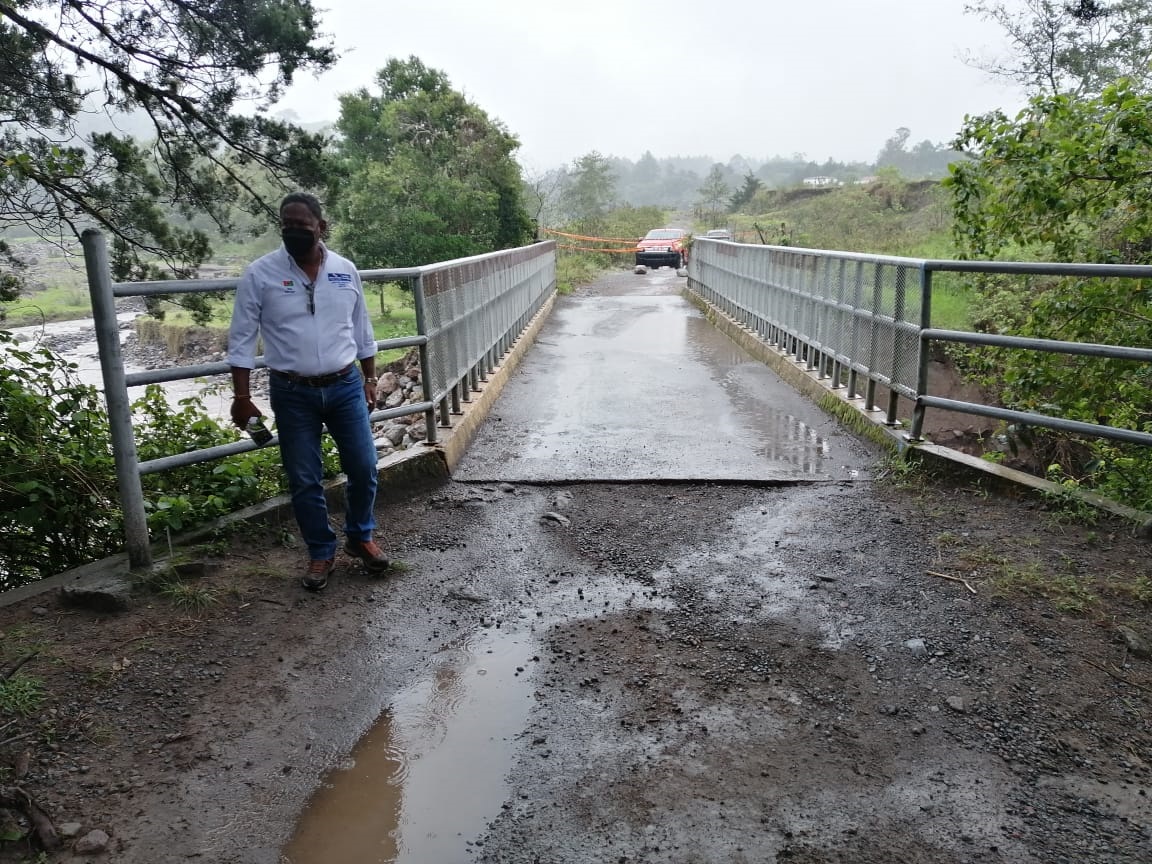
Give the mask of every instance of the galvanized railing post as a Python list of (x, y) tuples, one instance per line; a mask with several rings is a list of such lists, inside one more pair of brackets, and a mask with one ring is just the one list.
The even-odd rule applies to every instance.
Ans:
[(875, 377), (877, 364), (879, 344), (879, 330), (878, 317), (882, 308), (883, 290), (883, 279), (881, 265), (877, 262), (874, 266), (870, 329), (869, 362), (868, 361), (869, 377), (866, 388), (866, 411), (873, 411), (878, 410), (876, 404), (876, 382)]
[(897, 268), (895, 291), (892, 333), (892, 356), (890, 374), (889, 396), (885, 424), (890, 427), (898, 426), (898, 406), (899, 396), (897, 376), (899, 372), (900, 360), (900, 343), (901, 335), (900, 324), (903, 323), (905, 311), (905, 296), (906, 288), (903, 281), (900, 277), (901, 271)]
[(918, 366), (916, 392), (917, 401), (913, 413), (912, 425), (909, 437), (911, 441), (921, 441), (926, 408), (919, 399), (927, 394), (930, 356), (930, 339), (924, 335), (931, 327), (932, 272), (921, 263), (920, 270), (921, 309), (920, 332), (918, 342)]
[[(413, 285), (414, 308), (418, 335), (427, 336), (428, 333), (422, 275), (417, 275)], [(428, 344), (424, 343), (419, 348), (422, 381), (427, 399), (433, 392), (434, 382), (429, 361)], [(425, 444), (435, 444), (437, 440), (436, 412), (434, 404), (425, 413), (425, 423), (426, 431)]]
[(131, 406), (126, 383), (106, 242), (101, 232), (87, 228), (81, 238), (92, 305), (107, 408), (130, 567), (134, 569), (147, 567), (153, 564), (131, 413)]

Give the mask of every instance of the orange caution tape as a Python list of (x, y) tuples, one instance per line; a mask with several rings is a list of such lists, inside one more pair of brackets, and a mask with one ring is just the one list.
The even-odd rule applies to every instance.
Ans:
[(573, 234), (562, 232), (553, 229), (543, 228), (541, 230), (546, 233), (578, 240), (592, 241), (597, 242), (617, 242), (634, 243), (638, 242), (638, 238), (604, 238)]
[(561, 249), (576, 251), (585, 251), (601, 253), (633, 254), (636, 250), (634, 247), (619, 249), (614, 249), (595, 247), (587, 247), (558, 244), (558, 248)]

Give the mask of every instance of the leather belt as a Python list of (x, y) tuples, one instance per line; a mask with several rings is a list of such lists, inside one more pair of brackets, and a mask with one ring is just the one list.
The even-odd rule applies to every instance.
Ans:
[(349, 364), (342, 369), (332, 373), (316, 376), (304, 376), (292, 372), (270, 369), (270, 373), (295, 383), (311, 387), (320, 387), (329, 386), (336, 383), (352, 369), (354, 364)]

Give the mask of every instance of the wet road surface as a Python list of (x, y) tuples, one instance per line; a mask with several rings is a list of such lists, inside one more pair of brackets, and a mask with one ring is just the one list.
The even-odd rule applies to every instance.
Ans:
[[(1075, 678), (1072, 647), (1101, 659), (1111, 648), (1096, 627), (1006, 611), (992, 595), (924, 574), (948, 569), (947, 548), (972, 536), (998, 552), (1032, 514), (962, 489), (927, 498), (884, 493), (869, 479), (876, 456), (706, 332), (674, 294), (682, 280), (664, 271), (644, 278), (622, 273), (595, 291), (565, 299), (502, 398), (467, 467), (468, 479), (398, 501), (378, 501), (381, 540), (405, 567), (383, 580), (342, 562), (324, 594), (306, 595), (282, 575), (297, 571), (299, 553), (274, 546), (250, 564), (251, 539), (238, 540), (235, 580), (268, 603), (244, 603), (230, 631), (195, 636), (229, 672), (191, 706), (190, 735), (164, 750), (181, 771), (139, 807), (149, 818), (119, 827), (120, 864), (190, 859), (237, 864), (648, 864), (973, 864), (977, 862), (1143, 864), (1152, 859), (1152, 796), (1136, 753), (1152, 754), (1152, 739), (1139, 694), (1098, 673)], [(645, 417), (615, 435), (602, 401), (624, 387), (606, 334), (615, 328), (648, 348), (625, 354), (649, 361), (645, 391), (672, 375)], [(816, 443), (768, 445), (754, 420), (774, 417), (771, 408), (802, 423)], [(693, 399), (707, 407), (695, 418), (711, 448), (654, 417), (687, 416)], [(570, 410), (546, 380), (574, 358), (568, 389), (592, 407)], [(547, 422), (516, 435), (517, 419), (535, 397)], [(708, 450), (734, 454), (750, 484), (730, 483), (722, 461)], [(175, 651), (155, 661), (164, 676), (191, 675)], [(1055, 531), (1036, 546), (1058, 558), (1065, 535)], [(660, 466), (684, 472), (693, 482), (669, 483)], [(706, 395), (676, 383), (712, 383)], [(133, 669), (142, 674), (153, 660), (139, 654)], [(502, 447), (503, 463), (480, 451)]]
[(458, 481), (561, 482), (616, 481), (720, 481), (787, 483), (843, 479), (855, 476), (866, 460), (857, 442), (824, 414), (715, 329), (678, 293), (687, 281), (665, 268), (647, 274), (617, 273), (603, 279), (594, 288), (560, 300), (454, 476)]

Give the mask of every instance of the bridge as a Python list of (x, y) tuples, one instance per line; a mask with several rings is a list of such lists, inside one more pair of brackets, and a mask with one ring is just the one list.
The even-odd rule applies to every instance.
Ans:
[[(924, 440), (922, 433), (927, 410), (948, 410), (1133, 443), (1152, 445), (1152, 433), (943, 398), (929, 392), (929, 359), (934, 341), (1112, 358), (1149, 363), (1152, 349), (942, 330), (932, 328), (933, 275), (941, 272), (1149, 279), (1152, 266), (941, 261), (739, 244), (698, 238), (684, 289), (669, 276), (619, 279), (587, 303), (566, 303), (503, 409), (512, 417), (510, 435), (489, 426), (485, 443), (456, 471), (491, 404), (555, 303), (555, 244), (551, 242), (423, 267), (362, 271), (363, 280), (408, 282), (416, 302), (417, 336), (378, 341), (378, 348), (419, 347), (425, 403), (375, 411), (373, 421), (423, 413), (427, 446), (442, 445), (448, 471), (461, 480), (541, 482), (648, 481), (782, 482), (828, 475), (831, 463), (858, 474), (858, 461), (830, 448), (830, 440), (845, 440), (788, 388), (798, 389), (858, 430), (863, 425), (891, 431), (889, 443), (984, 470), (997, 470)], [(102, 234), (88, 230), (83, 238), (110, 417), (129, 559), (136, 568), (149, 565), (152, 555), (139, 476), (251, 450), (249, 441), (139, 463), (132, 434), (129, 387), (228, 372), (221, 363), (124, 375), (115, 316), (116, 298), (235, 289), (236, 280), (198, 280), (112, 285)], [(739, 350), (711, 333), (707, 320), (744, 350), (714, 387), (723, 353)], [(1142, 518), (1136, 511), (1103, 500), (1095, 502), (1127, 518)], [(1045, 489), (1045, 481), (1001, 470), (1019, 482)], [(778, 375), (749, 362), (763, 359)], [(705, 425), (722, 439), (708, 443)], [(498, 385), (488, 387), (488, 377), (500, 371)], [(481, 392), (482, 410), (468, 410)], [(901, 399), (910, 418), (900, 419)]]
[[(1005, 611), (975, 569), (954, 570), (948, 549), (964, 549), (989, 569), (1016, 542), (1030, 512), (947, 487), (904, 500), (872, 483), (880, 440), (890, 447), (939, 448), (920, 439), (925, 412), (943, 408), (1000, 416), (998, 407), (934, 402), (924, 379), (925, 349), (935, 339), (984, 339), (930, 328), (932, 273), (980, 266), (698, 241), (687, 275), (615, 273), (567, 297), (555, 295), (554, 247), (547, 243), (460, 262), (362, 274), (367, 279), (408, 280), (417, 302), (419, 335), (379, 345), (420, 348), (427, 401), (400, 409), (423, 418), (428, 442), (382, 467), (388, 473), (442, 465), (441, 481), (425, 491), (381, 497), (385, 542), (408, 569), (380, 583), (345, 567), (324, 595), (306, 597), (273, 581), (186, 642), (162, 643), (163, 662), (134, 661), (172, 681), (222, 656), (241, 669), (226, 691), (187, 702), (192, 734), (164, 745), (181, 769), (169, 788), (136, 798), (131, 809), (152, 822), (125, 821), (120, 861), (354, 862), (884, 862), (1150, 860), (1147, 695), (1132, 669), (1115, 670), (1108, 637), (1088, 623), (1053, 620), (1048, 610)], [(111, 285), (96, 235), (85, 237), (99, 315), (123, 295), (234, 287), (231, 283)], [(105, 333), (110, 411), (124, 413), (128, 386), (224, 371), (211, 365), (117, 377), (115, 342)], [(124, 501), (141, 474), (252, 449), (250, 442), (135, 465), (129, 438), (116, 445)], [(1150, 276), (1148, 269), (995, 264), (1006, 271)], [(1046, 343), (1028, 347), (1152, 360), (1147, 349)], [(294, 568), (296, 553), (268, 547), (260, 552), (264, 569)], [(140, 567), (152, 556), (147, 537), (127, 539)], [(1132, 430), (1096, 427), (1095, 434), (1142, 441)], [(1070, 555), (1055, 532), (1036, 543)], [(243, 552), (259, 543), (256, 531), (240, 539)], [(1141, 554), (1114, 537), (1121, 557)], [(164, 815), (191, 812), (192, 825)]]

